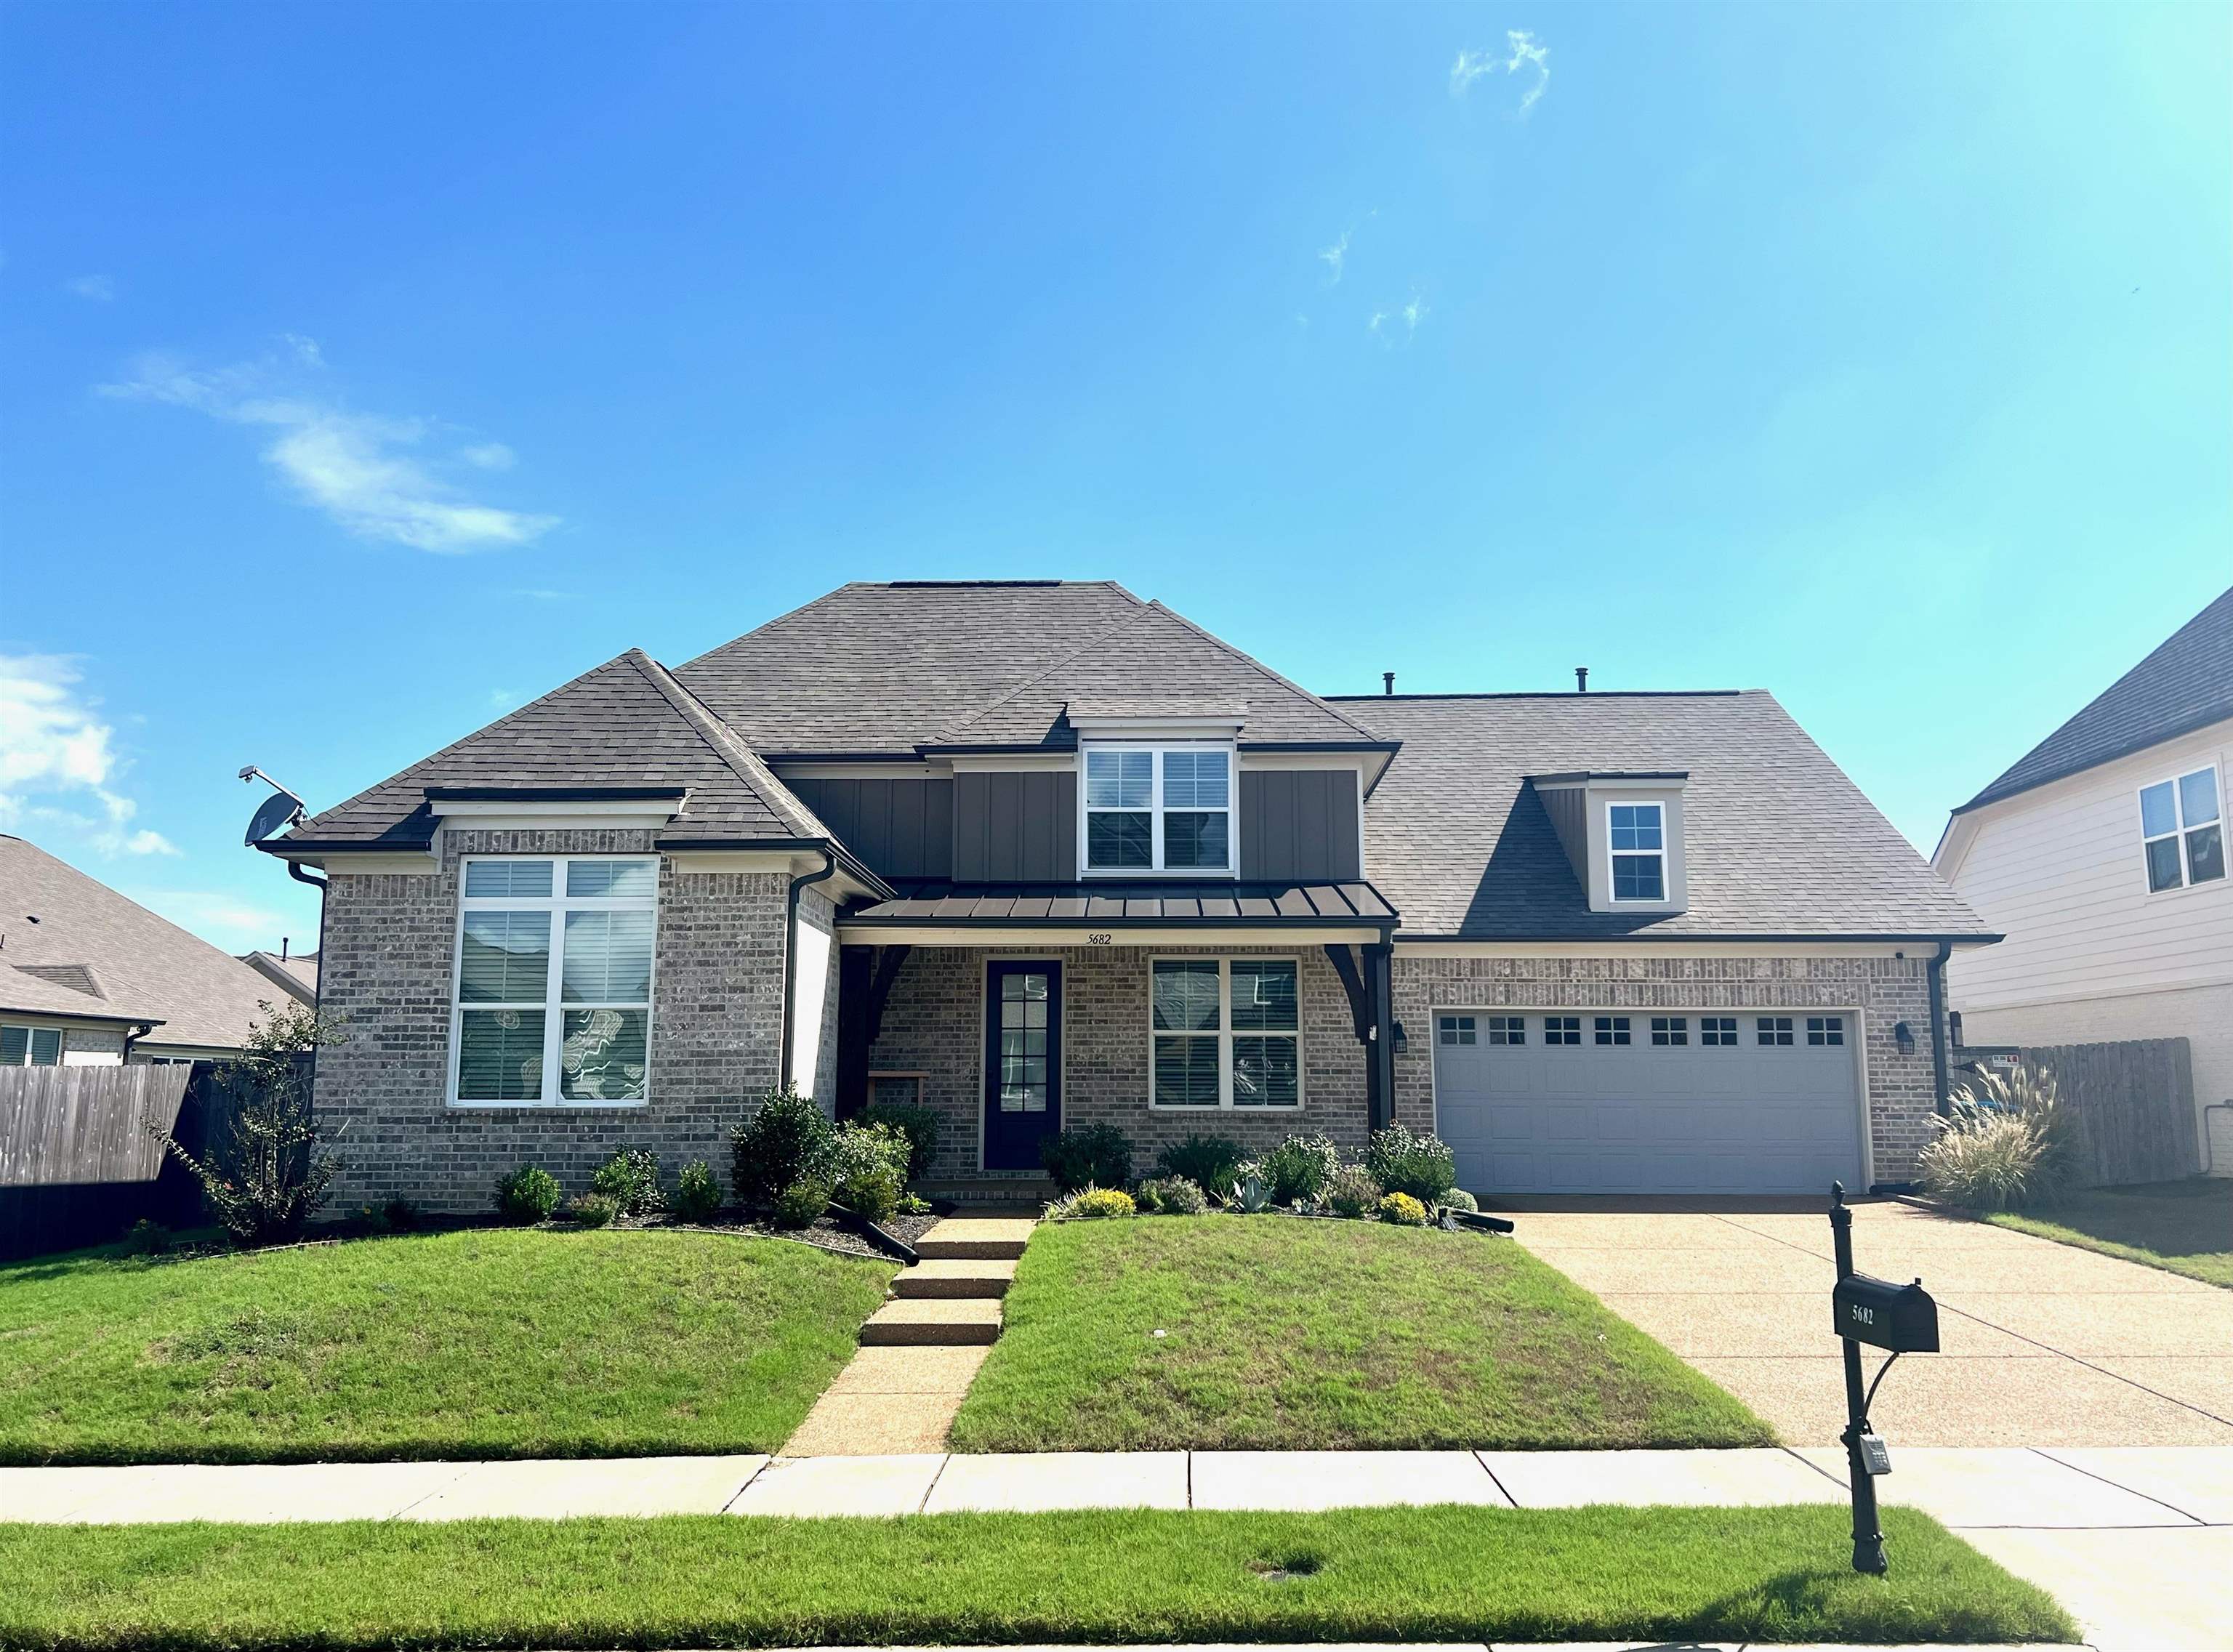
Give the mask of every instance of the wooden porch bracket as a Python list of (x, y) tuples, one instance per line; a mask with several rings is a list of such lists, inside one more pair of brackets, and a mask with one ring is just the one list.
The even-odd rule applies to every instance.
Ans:
[(881, 1035), (882, 1018), (892, 987), (910, 948), (904, 945), (877, 947), (848, 945), (840, 948), (839, 1024), (836, 1104), (837, 1115), (842, 1119), (856, 1116), (869, 1103), (869, 1051)]
[(1392, 1009), (1392, 946), (1383, 942), (1364, 946), (1362, 968), (1349, 946), (1328, 943), (1323, 948), (1344, 986), (1351, 1007), (1354, 1034), (1364, 1047), (1366, 1062), (1366, 1094), (1369, 1128), (1377, 1129), (1392, 1122), (1394, 1032)]
[(1351, 1011), (1354, 1035), (1361, 1044), (1370, 1042), (1371, 1022), (1370, 998), (1352, 950), (1346, 944), (1327, 943), (1323, 949), (1342, 983)]

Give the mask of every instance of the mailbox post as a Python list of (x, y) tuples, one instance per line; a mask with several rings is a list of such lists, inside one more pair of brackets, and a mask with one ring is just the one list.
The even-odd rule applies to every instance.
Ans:
[(1877, 1376), (1878, 1383), (1901, 1353), (1939, 1351), (1935, 1302), (1922, 1288), (1919, 1278), (1904, 1287), (1856, 1272), (1852, 1265), (1852, 1212), (1844, 1205), (1842, 1183), (1833, 1182), (1831, 1212), (1837, 1279), (1833, 1291), (1835, 1330), (1841, 1339), (1849, 1423), (1841, 1439), (1846, 1448), (1852, 1513), (1852, 1567), (1858, 1571), (1881, 1575), (1888, 1570), (1873, 1478), (1890, 1472), (1889, 1454), (1882, 1438), (1874, 1433), (1867, 1415), (1876, 1384), (1864, 1388), (1860, 1349), (1863, 1342), (1891, 1350)]

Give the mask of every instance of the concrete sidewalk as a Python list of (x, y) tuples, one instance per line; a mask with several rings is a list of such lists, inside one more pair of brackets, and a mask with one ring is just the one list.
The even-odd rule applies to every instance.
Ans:
[[(0, 1469), (0, 1521), (103, 1524), (204, 1519), (248, 1522), (729, 1513), (804, 1518), (1118, 1507), (1286, 1511), (1452, 1503), (1526, 1510), (1598, 1504), (1732, 1506), (1846, 1500), (1841, 1454), (1812, 1448), (1726, 1451), (1196, 1453), (667, 1458), (452, 1463)], [(1883, 1500), (1924, 1509), (2012, 1571), (2056, 1594), (2102, 1649), (2223, 1648), (2233, 1621), (2233, 1447), (2070, 1448), (1894, 1448), (1894, 1473), (1878, 1484)]]

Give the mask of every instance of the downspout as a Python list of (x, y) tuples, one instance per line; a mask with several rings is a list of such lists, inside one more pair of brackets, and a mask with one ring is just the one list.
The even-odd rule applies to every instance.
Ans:
[(819, 871), (794, 876), (789, 883), (784, 940), (784, 966), (779, 1019), (779, 1088), (788, 1090), (793, 1080), (792, 1029), (796, 969), (796, 928), (801, 894), (806, 887), (830, 879), (838, 869), (836, 857), (826, 850), (822, 851), (823, 863)]
[(1943, 970), (1953, 952), (1953, 942), (1943, 940), (1938, 942), (1937, 954), (1926, 964), (1934, 1080), (1934, 1105), (1937, 1115), (1945, 1115), (1949, 1110), (1950, 1063), (1947, 1042)]
[[(317, 933), (317, 948), (320, 957), (320, 978), (323, 980), (326, 964), (323, 940), (323, 927), (329, 887), (328, 880), (310, 875), (296, 861), (290, 859), (286, 862), (290, 877), (296, 881), (315, 888), (320, 892), (320, 912)], [(316, 1077), (319, 1053), (318, 1048), (315, 1044), (310, 1053), (309, 1083), (311, 1115), (315, 1120)], [(313, 1003), (314, 1016), (321, 1013), (322, 1003)]]

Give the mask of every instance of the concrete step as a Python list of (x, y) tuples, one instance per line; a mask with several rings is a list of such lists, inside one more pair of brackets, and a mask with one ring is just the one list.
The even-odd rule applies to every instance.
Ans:
[(947, 1346), (990, 1344), (999, 1337), (1002, 1324), (1001, 1305), (997, 1299), (893, 1299), (880, 1308), (862, 1325), (859, 1339), (863, 1346)]
[(1012, 1285), (1016, 1263), (1008, 1259), (932, 1259), (901, 1271), (891, 1282), (893, 1295), (902, 1299), (967, 1299), (1003, 1298)]
[(951, 1217), (936, 1223), (915, 1241), (917, 1254), (925, 1259), (1012, 1260), (1021, 1256), (1036, 1220), (1026, 1217)]

